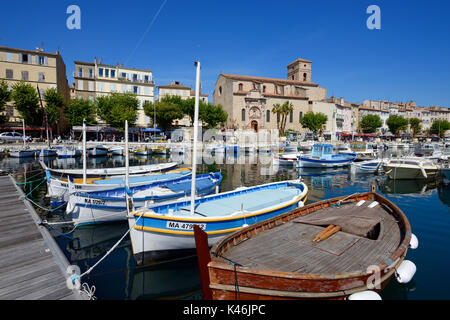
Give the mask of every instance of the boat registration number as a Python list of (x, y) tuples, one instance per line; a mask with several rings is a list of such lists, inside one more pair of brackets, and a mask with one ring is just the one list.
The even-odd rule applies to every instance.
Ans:
[(193, 230), (194, 226), (195, 225), (199, 226), (202, 230), (205, 230), (206, 228), (206, 224), (185, 223), (181, 222), (171, 221), (167, 221), (166, 226), (166, 227), (170, 229), (185, 230)]

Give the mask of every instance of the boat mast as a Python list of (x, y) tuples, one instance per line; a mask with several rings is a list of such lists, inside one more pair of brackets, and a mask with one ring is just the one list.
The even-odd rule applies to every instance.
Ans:
[(125, 144), (124, 149), (126, 157), (125, 161), (126, 163), (126, 170), (125, 183), (127, 188), (129, 188), (129, 159), (128, 140), (128, 122), (129, 121), (125, 120)]
[(25, 130), (25, 124), (24, 119), (22, 119), (23, 127), (23, 138), (24, 148), (26, 147), (26, 143)]
[(46, 110), (43, 105), (40, 91), (38, 85), (37, 87), (37, 91), (39, 96), (40, 104), (44, 114), (44, 119), (46, 130), (46, 134), (48, 146), (50, 148), (49, 130), (48, 125), (48, 118)]
[(196, 153), (197, 149), (198, 129), (199, 104), (200, 80), (200, 62), (198, 61), (193, 64), (196, 66), (196, 84), (195, 101), (194, 124), (194, 138), (193, 142), (192, 161), (192, 171), (191, 194), (191, 202), (190, 215), (194, 215), (196, 183), (196, 174), (197, 158)]
[(87, 120), (83, 119), (83, 184), (86, 184), (87, 182), (87, 175), (86, 171), (87, 171), (86, 167), (87, 163), (86, 146), (86, 121)]

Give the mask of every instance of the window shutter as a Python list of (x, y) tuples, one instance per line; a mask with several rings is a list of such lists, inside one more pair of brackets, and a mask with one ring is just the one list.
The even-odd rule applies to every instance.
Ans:
[(28, 64), (32, 64), (32, 58), (31, 54), (28, 54)]
[(22, 63), (22, 54), (19, 53), (18, 56), (18, 62), (21, 63)]
[(44, 65), (47, 66), (48, 64), (48, 57), (45, 56), (44, 59)]

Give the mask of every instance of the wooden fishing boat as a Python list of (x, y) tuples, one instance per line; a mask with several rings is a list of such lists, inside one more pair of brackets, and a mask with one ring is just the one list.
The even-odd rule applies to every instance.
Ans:
[[(109, 190), (125, 186), (125, 176), (112, 176), (114, 177), (92, 178), (87, 178), (85, 184), (82, 178), (73, 179), (73, 189), (78, 192), (101, 191)], [(191, 168), (181, 168), (170, 171), (161, 173), (153, 173), (137, 175), (133, 175), (129, 177), (130, 186), (136, 187), (137, 186), (148, 185), (160, 181), (169, 181), (181, 178), (191, 174)], [(56, 178), (46, 171), (47, 185), (47, 197), (51, 198), (52, 205), (56, 205), (58, 206), (67, 201), (70, 193), (69, 190), (69, 182), (68, 178)]]
[[(369, 291), (373, 293), (382, 290), (394, 275), (398, 281), (404, 283), (410, 281), (415, 272), (415, 265), (410, 261), (404, 260), (409, 247), (417, 248), (417, 239), (411, 232), (410, 224), (404, 213), (393, 203), (374, 192), (374, 186), (371, 192), (340, 197), (311, 204), (244, 228), (220, 240), (209, 250), (207, 240), (208, 236), (199, 228), (195, 226), (197, 249), (204, 299), (343, 299), (349, 296)], [(338, 226), (335, 230), (331, 230), (330, 225)]]
[[(72, 221), (77, 225), (95, 224), (107, 222), (120, 221), (125, 221), (127, 214), (127, 208), (125, 192), (125, 187), (102, 191), (80, 192), (76, 192), (70, 195), (66, 210), (67, 214), (72, 214)], [(190, 195), (191, 190), (192, 176), (188, 175), (177, 179), (166, 181), (157, 181), (147, 184), (129, 188), (129, 193), (133, 200), (134, 208), (144, 207), (147, 203), (158, 203), (176, 200)], [(196, 195), (201, 196), (207, 195), (219, 190), (219, 187), (222, 180), (222, 175), (219, 172), (199, 175), (196, 176)]]
[(384, 163), (388, 161), (387, 159), (377, 159), (375, 160), (370, 160), (359, 162), (357, 162), (351, 163), (350, 169), (352, 173), (361, 174), (372, 174), (378, 172)]
[(87, 149), (88, 153), (89, 156), (94, 157), (98, 157), (107, 156), (108, 152), (108, 148), (102, 145), (96, 145), (98, 146), (91, 147)]
[[(172, 162), (168, 163), (163, 163), (147, 165), (135, 166), (129, 166), (129, 174), (131, 175), (152, 173), (153, 172), (158, 172), (170, 170), (176, 167), (179, 164), (176, 162)], [(117, 167), (113, 168), (94, 168), (86, 170), (86, 176), (91, 178), (96, 177), (114, 176), (121, 175), (125, 175), (126, 167)], [(49, 170), (52, 175), (59, 176), (64, 176), (62, 177), (70, 176), (74, 178), (83, 176), (83, 169), (63, 169), (49, 168), (43, 161), (39, 161), (44, 170)]]
[(333, 145), (329, 144), (315, 144), (310, 155), (304, 155), (300, 156), (296, 166), (299, 168), (329, 168), (347, 166), (356, 158), (356, 153), (349, 153), (333, 154)]
[(242, 187), (232, 191), (201, 197), (194, 198), (194, 210), (191, 214), (191, 200), (182, 200), (151, 206), (145, 207), (132, 211), (128, 219), (134, 257), (139, 264), (152, 260), (164, 259), (167, 254), (173, 255), (195, 250), (193, 225), (198, 224), (210, 235), (209, 241), (211, 245), (224, 236), (242, 228), (249, 224), (256, 223), (305, 204), (308, 189), (306, 185), (298, 180), (271, 183), (252, 187)]

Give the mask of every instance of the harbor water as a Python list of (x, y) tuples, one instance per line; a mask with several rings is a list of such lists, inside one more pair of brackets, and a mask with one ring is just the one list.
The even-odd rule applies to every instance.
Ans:
[[(307, 203), (344, 195), (370, 191), (371, 185), (375, 184), (377, 192), (389, 199), (405, 213), (411, 224), (412, 230), (419, 240), (419, 247), (415, 250), (409, 250), (407, 258), (416, 264), (417, 272), (411, 282), (405, 285), (397, 283), (394, 278), (380, 294), (384, 300), (425, 299), (450, 299), (450, 277), (446, 274), (450, 263), (450, 248), (447, 244), (450, 234), (450, 187), (441, 178), (431, 181), (410, 180), (394, 181), (380, 175), (354, 175), (348, 168), (332, 169), (297, 169), (293, 167), (274, 167), (270, 153), (252, 156), (242, 154), (231, 157), (222, 155), (223, 159), (204, 159), (198, 167), (200, 173), (221, 171), (223, 176), (221, 191), (229, 191), (241, 186), (249, 186), (283, 180), (301, 178), (309, 188)], [(121, 300), (136, 299), (202, 299), (196, 255), (188, 256), (137, 267), (133, 257), (130, 239), (126, 237), (114, 251), (87, 276), (81, 280), (96, 287), (95, 296), (99, 299), (117, 299)], [(128, 224), (124, 222), (75, 228), (70, 225), (55, 225), (52, 234), (60, 247), (71, 263), (79, 266), (82, 273), (94, 264), (128, 231)], [(18, 159), (4, 157), (0, 159), (0, 169), (12, 173), (25, 192), (33, 201), (42, 206), (36, 208), (42, 219), (52, 223), (67, 220), (64, 208), (48, 212), (49, 202), (45, 197), (47, 191), (41, 166), (36, 158)], [(125, 158), (120, 156), (88, 158), (88, 168), (118, 167), (125, 166)], [(148, 164), (175, 161), (179, 162), (181, 167), (189, 167), (183, 160), (181, 155), (168, 156), (164, 157), (130, 158), (130, 165)], [(45, 159), (48, 166), (56, 168), (82, 168), (81, 159)]]

